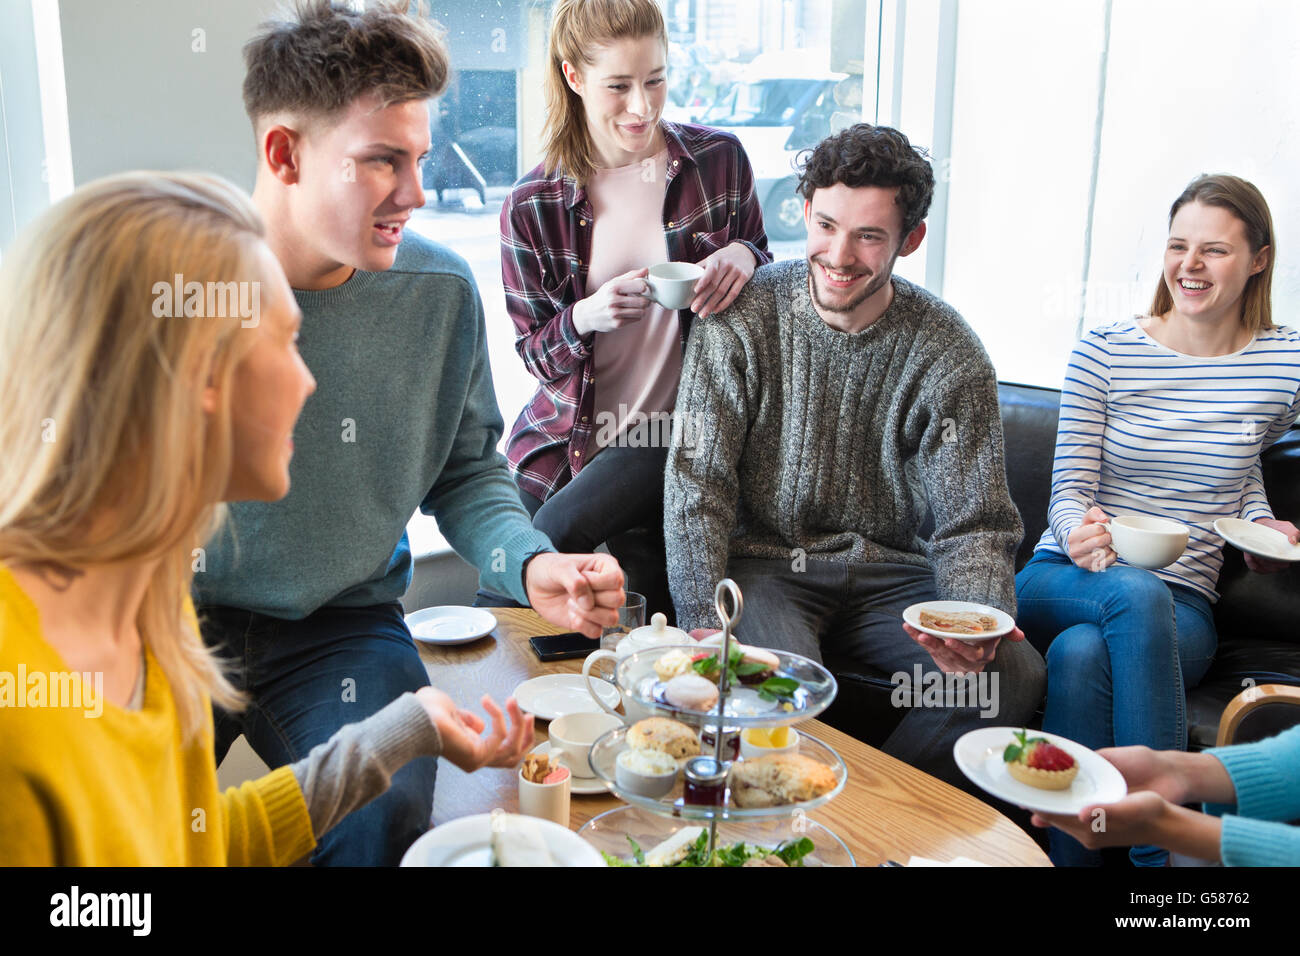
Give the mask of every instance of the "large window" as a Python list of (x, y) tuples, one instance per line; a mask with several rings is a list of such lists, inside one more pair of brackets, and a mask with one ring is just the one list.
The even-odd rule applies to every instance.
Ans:
[(956, 39), (949, 202), (942, 295), (960, 309), (984, 340), (1003, 379), (1060, 387), (1070, 349), (1082, 330), (1147, 310), (1159, 278), (1169, 205), (1191, 179), (1205, 171), (1241, 174), (1258, 185), (1272, 207), (1280, 253), (1274, 285), (1274, 313), (1289, 324), (1300, 301), (1300, 259), (1293, 241), (1300, 227), (1294, 166), (1300, 150), (1300, 103), (1292, 92), (1300, 67), (1300, 7), (1256, 0), (1227, 5), (1206, 0), (1124, 0), (1043, 4), (1026, 0), (961, 4)]
[[(670, 35), (668, 120), (726, 127), (740, 137), (751, 159), (774, 253), (780, 258), (804, 255), (802, 209), (794, 194), (793, 160), (798, 151), (828, 134), (838, 98), (861, 103), (862, 78), (864, 54), (867, 32), (859, 22), (843, 50), (831, 51), (833, 0), (670, 0), (663, 4)], [(475, 273), (484, 303), (494, 383), (507, 431), (537, 387), (514, 350), (515, 331), (506, 313), (499, 261), (499, 214), (510, 183), (541, 161), (540, 137), (544, 106), (542, 95), (549, 4), (503, 2), (489, 18), (467, 17), (451, 4), (433, 4), (432, 15), (446, 26), (458, 78), (433, 112), (438, 147), (426, 178), (429, 204), (411, 220), (416, 228), (466, 257)], [(433, 521), (417, 514), (409, 527), (414, 550), (426, 550), (441, 543)], [(833, 53), (846, 63), (835, 70), (831, 66)], [(866, 10), (865, 0), (850, 5)]]
[[(1168, 205), (1188, 181), (1202, 172), (1233, 172), (1256, 182), (1271, 203), (1278, 236), (1273, 306), (1282, 323), (1300, 306), (1300, 258), (1291, 242), (1300, 223), (1300, 186), (1292, 173), (1300, 147), (1300, 100), (1291, 89), (1300, 73), (1300, 5), (1267, 0), (893, 0), (661, 0), (670, 34), (668, 119), (725, 125), (745, 143), (777, 257), (803, 256), (802, 208), (793, 191), (793, 158), (831, 131), (861, 119), (896, 126), (932, 152), (938, 183), (925, 244), (895, 269), (956, 305), (983, 339), (1003, 380), (1059, 387), (1070, 349), (1082, 330), (1146, 308), (1158, 279)], [(239, 105), (240, 45), (276, 6), (275, 0), (231, 0), (217, 17), (204, 0), (108, 5), (21, 1), (0, 8), (0, 97), (6, 117), (0, 149), (0, 255), (14, 230), (76, 182), (128, 168), (207, 168), (251, 187), (247, 125)], [(548, 3), (543, 0), (433, 1), (431, 14), (446, 26), (457, 76), (431, 116), (440, 148), (427, 180), (429, 204), (413, 224), (470, 260), (483, 295), (497, 396), (508, 428), (536, 387), (514, 350), (500, 283), (497, 216), (510, 182), (540, 161)]]
[[(669, 119), (726, 126), (743, 139), (755, 172), (766, 223), (778, 259), (804, 255), (801, 207), (793, 192), (792, 159), (830, 131), (860, 120), (897, 126), (932, 153), (938, 184), (925, 244), (895, 269), (954, 304), (982, 338), (1002, 380), (1059, 388), (1071, 348), (1083, 330), (1146, 310), (1158, 280), (1169, 205), (1186, 183), (1201, 172), (1228, 171), (1255, 181), (1271, 203), (1281, 252), (1274, 283), (1274, 312), (1286, 323), (1300, 302), (1300, 257), (1289, 255), (1300, 204), (1293, 167), (1300, 152), (1300, 101), (1290, 92), (1300, 71), (1300, 6), (1247, 0), (1226, 7), (1216, 0), (821, 0), (664, 0), (671, 41)], [(498, 396), (508, 426), (535, 388), (513, 350), (513, 330), (505, 316), (494, 241), (501, 194), (488, 186), (485, 208), (429, 209), (423, 228), (472, 258), (484, 295)], [(547, 4), (529, 4), (522, 12), (529, 52), (518, 68), (519, 173), (537, 163)], [(454, 57), (462, 39), (451, 34)]]

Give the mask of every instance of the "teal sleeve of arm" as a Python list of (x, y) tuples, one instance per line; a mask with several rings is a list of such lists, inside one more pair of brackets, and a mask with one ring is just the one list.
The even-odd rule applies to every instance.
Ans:
[[(1232, 781), (1236, 795), (1235, 813), (1248, 818), (1285, 822), (1300, 819), (1300, 726), (1296, 726), (1274, 737), (1254, 743), (1205, 750), (1223, 764)], [(1234, 809), (1225, 805), (1207, 805), (1206, 812), (1226, 813)]]
[(1205, 812), (1222, 817), (1221, 858), (1226, 865), (1300, 865), (1300, 828), (1287, 823), (1300, 818), (1300, 729), (1300, 725), (1261, 742), (1205, 750), (1223, 764), (1233, 782), (1237, 804), (1205, 804)]
[(1300, 827), (1277, 822), (1258, 820), (1235, 815), (1225, 815), (1222, 819), (1222, 830), (1220, 854), (1222, 862), (1228, 866), (1300, 866)]
[(472, 296), (475, 312), (469, 387), (463, 396), (449, 458), (420, 508), (436, 518), (440, 530), (457, 553), (479, 570), (481, 586), (528, 605), (523, 576), (525, 562), (537, 553), (556, 550), (547, 536), (534, 528), (497, 446), (504, 428), (493, 389), (481, 304), (476, 293)]

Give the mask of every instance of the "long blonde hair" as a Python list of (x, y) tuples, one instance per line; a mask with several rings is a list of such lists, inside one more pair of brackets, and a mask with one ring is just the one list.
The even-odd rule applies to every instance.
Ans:
[[(220, 501), (231, 471), (231, 387), (234, 370), (253, 343), (254, 329), (241, 330), (240, 318), (158, 318), (154, 283), (191, 282), (261, 281), (258, 247), (265, 227), (248, 197), (224, 179), (203, 175), (134, 172), (105, 178), (80, 188), (30, 225), (0, 267), (0, 391), (5, 407), (0, 426), (0, 561), (78, 566), (159, 559), (136, 622), (169, 682), (187, 740), (203, 726), (209, 697), (228, 709), (242, 706), (242, 697), (225, 678), (187, 611), (195, 554), (226, 515)], [(202, 391), (208, 383), (219, 389), (221, 407), (209, 418), (202, 409)]]
[(567, 85), (561, 64), (566, 61), (576, 67), (592, 65), (594, 49), (620, 39), (637, 39), (648, 36), (658, 38), (667, 48), (667, 33), (662, 14), (655, 0), (559, 0), (554, 9), (549, 39), (548, 69), (545, 88), (547, 112), (543, 133), (546, 174), (550, 174), (558, 167), (584, 185), (595, 170), (594, 148), (587, 125), (582, 99)]
[[(1269, 246), (1264, 270), (1249, 277), (1242, 294), (1242, 323), (1250, 334), (1273, 328), (1271, 313), (1271, 283), (1276, 254), (1276, 246), (1271, 213), (1262, 193), (1249, 181), (1227, 174), (1204, 174), (1191, 182), (1174, 202), (1169, 213), (1170, 227), (1179, 210), (1190, 201), (1226, 209), (1242, 222), (1252, 255)], [(1150, 315), (1163, 318), (1173, 307), (1172, 295), (1162, 275), (1154, 295)]]

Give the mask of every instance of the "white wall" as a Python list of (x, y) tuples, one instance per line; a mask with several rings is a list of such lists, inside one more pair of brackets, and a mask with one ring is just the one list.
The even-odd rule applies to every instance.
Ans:
[[(1293, 170), (1300, 155), (1300, 42), (1300, 5), (1262, 0), (1114, 0), (1107, 44), (1104, 0), (960, 0), (944, 298), (959, 308), (986, 343), (1001, 379), (1059, 387), (1077, 331), (1147, 310), (1160, 272), (1169, 206), (1189, 181), (1202, 172), (1230, 172), (1255, 181), (1269, 201), (1280, 240), (1273, 295), (1276, 319), (1294, 324), (1300, 299), (1299, 189)], [(1105, 90), (1090, 243), (1086, 241), (1102, 47), (1106, 48)]]
[(217, 172), (251, 191), (256, 164), (251, 128), (242, 108), (242, 45), (276, 8), (275, 0), (112, 0), (59, 0), (74, 178), (78, 185), (107, 174), (130, 169), (200, 169)]
[(0, 126), (0, 255), (25, 224), (47, 207), (49, 197), (47, 181), (43, 173), (44, 150), (36, 51), (31, 4), (14, 0), (0, 7), (0, 118), (4, 119)]
[(1033, 0), (966, 1), (959, 11), (944, 298), (960, 310), (986, 344), (1001, 379), (1059, 386), (1074, 337), (1084, 261), (1084, 242), (1103, 23), (1102, 4), (1093, 0), (1054, 0), (1050, 5)]
[(1117, 0), (1114, 12), (1092, 255), (1088, 327), (1112, 321), (1133, 310), (1145, 313), (1160, 276), (1170, 205), (1191, 179), (1202, 173), (1224, 172), (1242, 176), (1259, 187), (1271, 207), (1280, 252), (1274, 274), (1273, 301), (1276, 321), (1295, 326), (1300, 318), (1300, 186), (1294, 173), (1300, 160), (1300, 4), (1255, 0), (1236, 0), (1228, 7), (1205, 0)]

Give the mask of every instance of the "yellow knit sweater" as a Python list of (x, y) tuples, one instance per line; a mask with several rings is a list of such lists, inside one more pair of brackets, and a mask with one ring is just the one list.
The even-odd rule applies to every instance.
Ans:
[(293, 772), (286, 766), (223, 793), (218, 791), (210, 716), (198, 737), (184, 745), (171, 689), (151, 652), (147, 651), (143, 708), (131, 712), (106, 701), (88, 707), (59, 655), (42, 637), (37, 609), (4, 566), (0, 566), (0, 865), (286, 865), (306, 855), (315, 845), (306, 802)]

